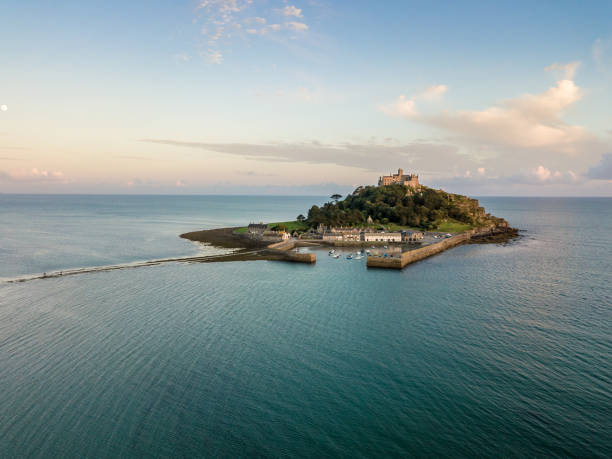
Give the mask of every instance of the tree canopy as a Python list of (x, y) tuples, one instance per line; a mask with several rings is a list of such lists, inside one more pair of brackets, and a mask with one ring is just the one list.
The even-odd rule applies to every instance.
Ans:
[(478, 206), (478, 201), (464, 196), (447, 193), (443, 191), (424, 187), (417, 191), (400, 184), (395, 184), (384, 186), (373, 186), (359, 187), (340, 202), (340, 195), (333, 195), (331, 199), (337, 198), (334, 202), (327, 203), (320, 207), (315, 205), (308, 211), (307, 222), (312, 228), (322, 224), (329, 226), (357, 226), (366, 225), (369, 216), (375, 222), (381, 224), (393, 223), (398, 225), (430, 229), (436, 227), (439, 222), (447, 219), (451, 219), (468, 224), (477, 224), (485, 218), (484, 209)]

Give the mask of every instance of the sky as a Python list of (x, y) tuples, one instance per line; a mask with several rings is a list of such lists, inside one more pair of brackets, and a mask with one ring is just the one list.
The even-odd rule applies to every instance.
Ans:
[(349, 192), (361, 184), (376, 184), (379, 176), (401, 168), (419, 175), (422, 184), (469, 195), (554, 196), (612, 196), (612, 1), (451, 2), (282, 0), (168, 0), (87, 2), (2, 0), (0, 14), (0, 193), (240, 194), (315, 195)]

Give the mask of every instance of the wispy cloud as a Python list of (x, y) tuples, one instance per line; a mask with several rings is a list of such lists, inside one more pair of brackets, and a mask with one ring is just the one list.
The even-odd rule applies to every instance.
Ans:
[(462, 169), (481, 166), (478, 162), (468, 156), (459, 153), (457, 147), (441, 144), (416, 142), (408, 144), (380, 143), (371, 143), (359, 144), (353, 143), (325, 144), (317, 141), (307, 142), (258, 144), (250, 143), (219, 143), (193, 142), (170, 139), (142, 139), (142, 141), (162, 145), (198, 149), (204, 152), (213, 152), (261, 160), (316, 164), (330, 164), (363, 169), (374, 172), (393, 169), (402, 164), (425, 173), (436, 174), (447, 172), (449, 164)]
[[(204, 51), (200, 51), (200, 55), (213, 64), (221, 64), (224, 59), (224, 51), (231, 48), (235, 36), (243, 41), (251, 37), (261, 37), (281, 32), (283, 30), (291, 32), (307, 32), (309, 27), (303, 20), (304, 16), (301, 9), (293, 5), (286, 5), (281, 8), (276, 8), (271, 5), (283, 2), (279, 0), (274, 0), (270, 3), (259, 0), (201, 0), (195, 10), (201, 34), (205, 39)], [(184, 53), (179, 53), (176, 57), (181, 58)], [(301, 19), (299, 21), (288, 19)]]
[(606, 63), (609, 51), (612, 46), (612, 39), (606, 40), (601, 38), (597, 38), (592, 46), (591, 53), (594, 61), (599, 67), (603, 67)]
[(287, 28), (296, 31), (306, 31), (310, 28), (305, 23), (292, 21), (290, 22), (286, 22), (285, 25)]
[(303, 17), (301, 9), (296, 7), (292, 5), (288, 5), (283, 8), (284, 9), (278, 10), (283, 16), (289, 17), (292, 16), (299, 18)]
[(559, 75), (561, 79), (568, 80), (573, 80), (577, 71), (581, 64), (580, 60), (564, 64), (554, 63), (544, 69), (550, 72), (555, 72)]

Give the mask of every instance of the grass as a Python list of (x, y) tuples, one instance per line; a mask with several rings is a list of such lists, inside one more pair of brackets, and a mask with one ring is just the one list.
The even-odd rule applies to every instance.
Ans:
[[(281, 222), (267, 223), (269, 229), (277, 225), (284, 225), (287, 229), (287, 231), (291, 233), (294, 231), (304, 231), (308, 230), (308, 226), (304, 222), (292, 221), (285, 222)], [(248, 232), (248, 227), (241, 227), (234, 230), (234, 233), (240, 234), (244, 234)]]
[(277, 225), (284, 225), (287, 229), (287, 231), (291, 233), (294, 231), (304, 231), (308, 230), (308, 226), (305, 222), (293, 221), (288, 221), (286, 222), (281, 222), (269, 223), (268, 225), (269, 227), (273, 227)]
[(442, 222), (437, 226), (436, 231), (448, 233), (458, 233), (466, 231), (472, 229), (473, 227), (472, 225), (463, 223), (453, 220), (452, 220)]

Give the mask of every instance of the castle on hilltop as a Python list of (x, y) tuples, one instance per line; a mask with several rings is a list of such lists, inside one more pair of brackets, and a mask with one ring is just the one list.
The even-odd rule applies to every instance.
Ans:
[(412, 174), (404, 174), (403, 169), (399, 168), (397, 174), (392, 174), (380, 177), (378, 182), (378, 186), (382, 186), (394, 184), (399, 184), (416, 189), (420, 188), (419, 180), (418, 179), (418, 175)]

